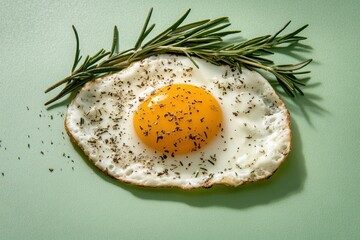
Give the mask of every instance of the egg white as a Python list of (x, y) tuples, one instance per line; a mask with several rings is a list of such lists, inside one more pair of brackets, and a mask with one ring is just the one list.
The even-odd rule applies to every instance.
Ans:
[[(65, 122), (66, 129), (71, 139), (75, 141), (97, 167), (111, 176), (121, 181), (141, 186), (158, 187), (177, 187), (185, 189), (190, 189), (200, 187), (209, 187), (215, 184), (221, 184), (235, 186), (248, 182), (256, 181), (271, 176), (283, 161), (290, 150), (291, 135), (289, 114), (284, 104), (267, 81), (258, 73), (243, 68), (241, 72), (229, 66), (216, 66), (201, 59), (194, 58), (200, 68), (196, 68), (188, 58), (182, 56), (168, 55), (158, 55), (136, 62), (126, 69), (117, 73), (92, 81), (84, 86), (69, 106)], [(154, 91), (164, 86), (175, 83), (186, 83), (201, 87), (209, 91), (219, 102), (223, 112), (223, 129), (214, 140), (199, 150), (188, 154), (171, 157), (149, 148), (139, 140), (132, 124), (132, 118), (140, 103)]]

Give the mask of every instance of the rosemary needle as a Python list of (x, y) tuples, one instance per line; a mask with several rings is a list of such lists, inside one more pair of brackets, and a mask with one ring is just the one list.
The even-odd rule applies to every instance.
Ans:
[(134, 47), (121, 52), (119, 52), (118, 35), (118, 30), (116, 26), (114, 28), (113, 40), (110, 52), (102, 49), (94, 55), (85, 57), (81, 65), (80, 62), (83, 57), (80, 55), (79, 38), (76, 28), (72, 25), (76, 40), (76, 48), (74, 61), (71, 74), (67, 77), (51, 86), (44, 92), (47, 93), (60, 86), (65, 85), (61, 91), (54, 97), (45, 103), (46, 106), (75, 91), (78, 91), (82, 86), (88, 82), (108, 74), (119, 71), (129, 66), (132, 62), (144, 59), (153, 55), (170, 53), (184, 55), (188, 57), (197, 68), (198, 66), (193, 57), (198, 57), (217, 65), (227, 64), (240, 69), (243, 67), (253, 70), (257, 70), (262, 69), (272, 74), (289, 95), (294, 96), (298, 93), (302, 95), (304, 94), (300, 87), (306, 84), (297, 76), (301, 74), (306, 74), (310, 71), (299, 71), (311, 62), (311, 59), (295, 64), (288, 64), (276, 65), (267, 56), (273, 54), (277, 46), (284, 44), (295, 44), (307, 38), (297, 35), (301, 32), (309, 25), (306, 25), (290, 33), (281, 36), (280, 34), (289, 26), (290, 21), (276, 33), (272, 35), (266, 35), (254, 38), (249, 40), (237, 42), (224, 40), (224, 37), (238, 33), (241, 31), (222, 31), (230, 25), (228, 18), (224, 17), (211, 20), (207, 19), (183, 25), (182, 24), (190, 12), (190, 9), (171, 26), (147, 42), (143, 43), (155, 27), (155, 24), (149, 25), (153, 9), (151, 9), (146, 19), (143, 27)]

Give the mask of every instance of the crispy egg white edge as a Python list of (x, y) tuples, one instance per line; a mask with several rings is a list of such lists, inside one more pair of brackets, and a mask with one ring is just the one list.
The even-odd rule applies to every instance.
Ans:
[[(261, 81), (260, 89), (266, 97), (268, 101), (276, 104), (277, 113), (282, 120), (281, 121), (273, 120), (279, 126), (274, 126), (272, 137), (277, 138), (278, 145), (272, 146), (280, 152), (275, 156), (277, 160), (270, 163), (263, 161), (263, 164), (257, 164), (257, 168), (253, 169), (247, 176), (236, 177), (224, 174), (223, 176), (210, 178), (208, 181), (201, 180), (197, 182), (192, 182), (191, 186), (183, 181), (162, 183), (161, 179), (158, 181), (146, 181), (127, 178), (128, 175), (120, 176), (109, 169), (109, 164), (100, 163), (96, 156), (93, 156), (88, 149), (89, 146), (80, 138), (78, 133), (81, 132), (78, 125), (78, 118), (73, 112), (78, 98), (83, 97), (83, 94), (95, 84), (100, 84), (115, 75), (125, 78), (130, 75), (132, 70), (139, 62), (132, 64), (130, 67), (122, 71), (96, 80), (86, 84), (79, 92), (77, 96), (73, 100), (66, 115), (65, 124), (66, 131), (70, 137), (84, 152), (95, 165), (107, 174), (123, 182), (130, 183), (135, 185), (153, 187), (177, 187), (187, 189), (202, 187), (209, 187), (216, 184), (220, 184), (232, 186), (238, 186), (248, 182), (254, 182), (271, 176), (277, 169), (287, 156), (290, 150), (291, 141), (290, 118), (289, 113), (284, 104), (267, 81), (258, 73), (244, 69), (241, 75), (245, 82), (249, 79), (256, 79)], [(169, 55), (152, 56), (149, 61), (155, 61), (159, 59), (167, 59)], [(175, 56), (187, 64), (195, 68), (191, 62), (186, 57), (180, 56)], [(211, 64), (199, 59), (195, 59), (200, 66), (200, 69), (205, 66)], [(215, 72), (217, 67), (220, 71), (231, 70), (229, 66), (217, 66), (213, 68)], [(276, 135), (277, 130), (280, 130), (280, 135)], [(265, 166), (269, 164), (272, 166)]]

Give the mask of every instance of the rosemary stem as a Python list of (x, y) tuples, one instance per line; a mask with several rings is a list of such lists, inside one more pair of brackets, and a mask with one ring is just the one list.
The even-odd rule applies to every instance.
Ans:
[(67, 82), (71, 79), (72, 75), (72, 74), (62, 80), (52, 85), (45, 90), (45, 93), (47, 93), (51, 91), (61, 85)]
[(119, 71), (127, 67), (132, 63), (154, 55), (163, 54), (175, 54), (186, 55), (197, 68), (196, 57), (203, 59), (215, 65), (227, 64), (231, 66), (239, 68), (246, 67), (252, 70), (262, 69), (269, 72), (275, 76), (283, 88), (293, 96), (297, 93), (303, 94), (299, 86), (304, 84), (297, 76), (308, 73), (310, 71), (298, 71), (310, 63), (311, 59), (295, 64), (289, 64), (275, 65), (272, 60), (265, 57), (275, 53), (273, 50), (278, 46), (284, 44), (295, 44), (307, 38), (297, 35), (309, 25), (305, 25), (292, 32), (281, 36), (280, 34), (289, 26), (289, 22), (277, 32), (271, 35), (265, 35), (244, 41), (230, 41), (222, 39), (231, 34), (239, 33), (241, 31), (222, 31), (230, 25), (227, 17), (218, 18), (213, 20), (208, 19), (182, 25), (191, 10), (189, 10), (169, 27), (153, 38), (149, 40), (146, 39), (154, 28), (156, 24), (151, 24), (150, 20), (153, 10), (151, 9), (147, 17), (135, 44), (132, 48), (119, 52), (118, 49), (118, 30), (115, 25), (114, 30), (112, 45), (110, 52), (102, 49), (92, 56), (88, 55), (87, 57), (80, 56), (79, 41), (79, 37), (75, 27), (73, 26), (76, 42), (76, 49), (72, 72), (70, 75), (47, 88), (45, 94), (64, 84), (64, 89), (44, 105), (55, 102), (66, 95), (79, 89), (88, 82), (114, 72)]
[(263, 69), (267, 71), (272, 72), (273, 70), (272, 68), (264, 65), (259, 64), (255, 62), (250, 61), (245, 59), (240, 58), (236, 58), (238, 61), (244, 64), (246, 64), (254, 67)]

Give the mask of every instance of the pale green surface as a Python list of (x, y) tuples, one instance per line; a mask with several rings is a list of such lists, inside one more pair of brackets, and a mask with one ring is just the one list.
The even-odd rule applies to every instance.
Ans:
[[(0, 239), (261, 239), (360, 239), (359, 225), (360, 221), (359, 154), (359, 102), (359, 19), (360, 1), (226, 1), (211, 1), (206, 3), (202, 1), (100, 1), (2, 1), (0, 12), (1, 99), (0, 106)], [(314, 49), (301, 55), (316, 59), (309, 68), (312, 72), (309, 86), (305, 90), (308, 97), (287, 102), (292, 114), (294, 146), (290, 156), (271, 180), (234, 189), (222, 187), (186, 192), (175, 190), (149, 190), (120, 184), (105, 176), (92, 167), (70, 142), (63, 129), (63, 116), (67, 106), (61, 106), (48, 110), (42, 105), (51, 95), (44, 96), (43, 90), (49, 85), (67, 74), (72, 64), (75, 43), (71, 27), (74, 23), (79, 31), (82, 53), (93, 53), (102, 47), (110, 47), (113, 24), (119, 26), (122, 50), (134, 43), (146, 14), (151, 6), (155, 7), (154, 19), (158, 24), (158, 29), (173, 21), (191, 6), (193, 10), (189, 20), (229, 16), (233, 24), (232, 29), (241, 29), (245, 38), (274, 32), (289, 20), (293, 20), (292, 30), (309, 22), (310, 27), (303, 33), (310, 38), (305, 42)], [(277, 60), (289, 60), (286, 56)]]

